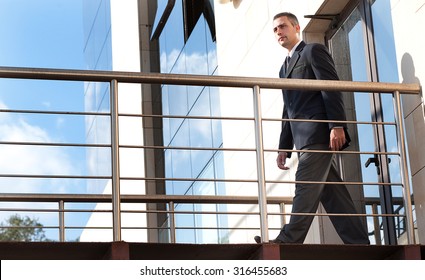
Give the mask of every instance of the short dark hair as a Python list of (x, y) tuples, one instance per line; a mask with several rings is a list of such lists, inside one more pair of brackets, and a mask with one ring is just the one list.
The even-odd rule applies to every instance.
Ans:
[(299, 22), (297, 17), (293, 14), (289, 12), (282, 12), (277, 14), (273, 17), (273, 21), (274, 20), (281, 17), (287, 17), (292, 24), (294, 26), (299, 25)]

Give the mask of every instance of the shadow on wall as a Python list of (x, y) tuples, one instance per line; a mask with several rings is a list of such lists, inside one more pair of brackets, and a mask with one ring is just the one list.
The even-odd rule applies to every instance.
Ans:
[[(401, 63), (401, 73), (403, 78), (402, 83), (417, 84), (421, 85), (419, 78), (415, 76), (415, 69), (414, 62), (412, 57), (409, 53), (405, 53), (402, 58)], [(416, 104), (419, 104), (420, 101), (423, 111), (425, 117), (424, 105), (424, 102), (423, 93), (421, 89), (420, 95), (414, 98), (420, 98)]]

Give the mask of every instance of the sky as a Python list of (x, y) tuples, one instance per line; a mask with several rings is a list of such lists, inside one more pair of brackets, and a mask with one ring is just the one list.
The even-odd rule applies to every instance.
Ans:
[[(85, 69), (83, 51), (84, 45), (82, 7), (82, 0), (0, 0), (0, 67), (21, 67), (71, 69)], [(0, 137), (0, 141), (24, 141), (84, 143), (85, 137), (84, 116), (77, 116), (44, 114), (40, 115), (8, 113), (1, 110), (44, 110), (67, 111), (84, 111), (84, 84), (80, 82), (55, 82), (28, 80), (0, 79)], [(38, 147), (17, 145), (0, 145), (0, 174), (50, 174), (85, 175), (84, 161), (85, 157), (85, 149), (77, 148)], [(44, 192), (42, 193), (85, 192), (85, 186), (80, 182), (63, 180), (59, 182), (54, 180), (0, 178), (0, 192), (23, 193)], [(46, 225), (57, 222), (57, 214), (40, 214), (40, 222)], [(11, 214), (7, 212), (0, 212), (0, 222)], [(52, 207), (47, 205), (42, 207)]]
[(0, 33), (2, 42), (0, 45), (0, 60), (1, 66), (37, 67), (56, 68), (74, 68), (78, 69), (84, 67), (83, 58), (82, 0), (0, 0)]
[[(84, 69), (83, 44), (82, 0), (0, 0), (0, 67), (24, 67), (47, 68), (78, 69)], [(81, 100), (74, 100), (64, 99), (63, 95), (73, 91), (81, 89), (82, 84), (69, 86), (69, 83), (60, 83), (68, 85), (62, 90), (60, 95), (52, 89), (52, 86), (47, 87), (41, 82), (2, 81), (1, 86), (0, 100), (7, 106), (17, 106), (28, 109), (39, 109), (58, 104), (63, 110), (72, 107), (81, 109)], [(33, 93), (23, 92), (28, 85), (37, 92)], [(13, 94), (7, 93), (15, 90), (24, 95), (19, 98)]]

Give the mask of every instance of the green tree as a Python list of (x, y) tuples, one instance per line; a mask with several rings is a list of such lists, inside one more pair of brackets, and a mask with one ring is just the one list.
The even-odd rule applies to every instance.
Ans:
[(38, 219), (32, 219), (28, 216), (22, 217), (16, 214), (9, 217), (5, 222), (6, 223), (0, 222), (0, 241), (23, 241), (27, 242), (32, 241), (47, 241), (43, 228), (42, 224), (38, 222)]

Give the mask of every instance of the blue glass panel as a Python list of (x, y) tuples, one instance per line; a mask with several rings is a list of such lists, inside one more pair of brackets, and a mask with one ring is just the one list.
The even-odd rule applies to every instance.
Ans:
[(167, 72), (170, 72), (177, 60), (184, 46), (183, 16), (182, 7), (182, 1), (177, 1), (173, 10), (161, 35), (166, 37), (165, 48), (165, 54), (167, 58)]

